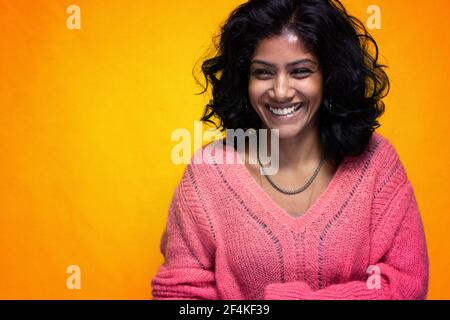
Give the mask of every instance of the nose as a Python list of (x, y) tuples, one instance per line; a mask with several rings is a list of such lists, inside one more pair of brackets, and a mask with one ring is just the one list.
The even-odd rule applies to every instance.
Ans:
[(295, 94), (295, 90), (292, 88), (290, 86), (288, 77), (287, 77), (283, 75), (278, 75), (274, 80), (273, 86), (269, 91), (269, 97), (272, 99), (280, 102), (289, 101), (293, 98)]

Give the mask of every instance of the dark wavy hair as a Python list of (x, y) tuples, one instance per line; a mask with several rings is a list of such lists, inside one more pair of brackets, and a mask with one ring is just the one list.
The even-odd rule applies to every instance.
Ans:
[[(295, 33), (305, 44), (306, 48), (318, 59), (323, 75), (323, 101), (317, 118), (321, 147), (324, 153), (324, 157), (338, 163), (346, 156), (358, 156), (365, 150), (374, 130), (380, 126), (377, 120), (384, 112), (384, 104), (382, 100), (389, 92), (389, 78), (383, 69), (388, 67), (378, 63), (378, 46), (361, 21), (350, 15), (338, 0), (251, 0), (236, 8), (221, 27), (219, 34), (214, 37), (215, 56), (203, 61), (201, 70), (206, 81), (200, 94), (204, 94), (211, 84), (212, 98), (206, 106), (201, 120), (213, 124), (223, 132), (227, 129), (261, 129), (261, 119), (252, 107), (244, 108), (248, 100), (248, 88), (250, 61), (258, 43), (264, 39), (281, 35), (287, 31)], [(331, 110), (324, 106), (332, 100)], [(219, 119), (219, 123), (212, 121), (213, 118)]]

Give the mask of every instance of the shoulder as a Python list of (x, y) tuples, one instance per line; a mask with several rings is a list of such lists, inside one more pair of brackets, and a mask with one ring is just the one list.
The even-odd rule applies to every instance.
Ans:
[(194, 152), (194, 154), (191, 159), (189, 165), (194, 166), (201, 166), (220, 165), (234, 163), (238, 158), (236, 153), (232, 146), (226, 144), (226, 139), (222, 138), (213, 141), (203, 146)]
[(383, 159), (399, 159), (398, 154), (394, 146), (389, 139), (385, 136), (378, 132), (373, 132), (365, 151), (366, 153), (370, 153), (375, 160), (379, 161)]
[(373, 157), (373, 166), (377, 173), (377, 176), (381, 177), (385, 176), (386, 179), (394, 178), (400, 182), (407, 182), (407, 175), (399, 154), (397, 150), (391, 141), (386, 137), (379, 133), (374, 132), (372, 136), (371, 143), (378, 143), (378, 147)]
[(374, 131), (363, 153), (356, 157), (348, 157), (348, 161), (354, 163), (361, 163), (363, 162), (370, 166), (374, 169), (378, 171), (379, 170), (387, 169), (388, 167), (392, 167), (397, 166), (401, 164), (400, 157), (396, 149), (389, 139), (380, 133)]
[(407, 172), (401, 160), (401, 158), (394, 144), (386, 137), (379, 133), (374, 132), (368, 147), (373, 151), (368, 170), (368, 174), (373, 182), (374, 186), (373, 191), (373, 198), (379, 200), (375, 200), (375, 204), (381, 201), (380, 207), (383, 207), (391, 202), (391, 200), (398, 197), (403, 199), (408, 194), (412, 192), (412, 187), (408, 177)]
[(233, 178), (229, 171), (234, 169), (230, 164), (236, 164), (241, 160), (232, 147), (225, 144), (224, 139), (220, 139), (211, 142), (203, 146), (195, 151), (189, 162), (186, 166), (183, 174), (182, 181), (187, 181), (200, 191), (210, 189), (219, 184), (221, 179), (225, 178), (229, 180)]
[(408, 181), (407, 175), (398, 152), (394, 146), (388, 138), (377, 132), (373, 132), (373, 133), (366, 148), (363, 153), (355, 157), (347, 157), (345, 161), (353, 176), (360, 177), (367, 181), (373, 181), (375, 184), (377, 189), (387, 185), (393, 187), (403, 184)]
[(391, 141), (385, 136), (378, 132), (374, 132), (372, 135), (371, 139), (370, 144), (376, 144), (379, 146), (376, 151), (377, 157), (378, 158), (386, 160), (398, 161), (399, 160), (399, 156), (397, 151), (395, 147)]

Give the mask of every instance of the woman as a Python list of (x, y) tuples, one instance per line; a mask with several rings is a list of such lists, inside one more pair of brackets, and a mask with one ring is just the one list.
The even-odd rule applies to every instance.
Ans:
[[(216, 56), (204, 62), (202, 69), (207, 82), (211, 84), (213, 97), (201, 120), (208, 121), (214, 116), (219, 120), (221, 129), (271, 129), (278, 133), (279, 149), (270, 151), (279, 155), (279, 168), (275, 175), (266, 175), (256, 153), (247, 147), (244, 152), (224, 147), (224, 152), (239, 156), (245, 162), (235, 165), (222, 164), (210, 155), (206, 163), (188, 165), (173, 197), (161, 246), (165, 261), (152, 281), (153, 299), (426, 299), (428, 284), (428, 258), (423, 226), (412, 186), (395, 149), (389, 141), (373, 131), (380, 126), (377, 120), (385, 109), (381, 100), (389, 92), (389, 81), (382, 65), (378, 64), (378, 47), (360, 21), (348, 14), (340, 2), (335, 0), (251, 0), (234, 10), (222, 28)], [(374, 45), (375, 53), (370, 53), (369, 46)]]

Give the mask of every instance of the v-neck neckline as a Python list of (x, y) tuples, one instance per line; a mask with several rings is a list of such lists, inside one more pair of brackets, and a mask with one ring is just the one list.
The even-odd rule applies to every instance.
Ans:
[(292, 215), (280, 206), (257, 182), (246, 166), (244, 161), (236, 150), (231, 148), (234, 153), (234, 160), (237, 157), (243, 161), (237, 161), (235, 172), (239, 181), (241, 181), (245, 188), (257, 198), (265, 207), (268, 212), (272, 212), (277, 217), (288, 223), (300, 224), (301, 222), (307, 223), (310, 221), (314, 220), (315, 216), (321, 212), (320, 207), (324, 207), (333, 197), (338, 186), (341, 181), (346, 160), (345, 157), (338, 166), (333, 176), (325, 189), (308, 209), (301, 214), (297, 216)]

